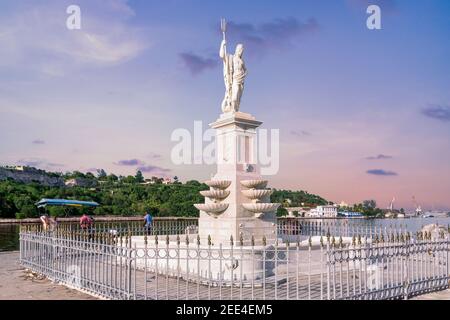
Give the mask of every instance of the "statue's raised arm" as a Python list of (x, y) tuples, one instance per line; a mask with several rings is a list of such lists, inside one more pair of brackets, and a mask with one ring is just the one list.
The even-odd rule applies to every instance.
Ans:
[(222, 60), (224, 60), (226, 57), (226, 41), (224, 38), (221, 43), (219, 55)]

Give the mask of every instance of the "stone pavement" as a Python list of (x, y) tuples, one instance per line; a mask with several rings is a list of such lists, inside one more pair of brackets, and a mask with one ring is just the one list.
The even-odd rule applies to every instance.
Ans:
[(12, 252), (0, 252), (0, 300), (78, 300), (95, 299), (94, 297), (66, 287), (61, 285), (55, 284), (48, 280), (33, 273), (24, 270), (18, 263), (19, 256), (19, 252), (14, 251)]
[(419, 296), (413, 298), (410, 300), (450, 300), (450, 289), (447, 289), (447, 290), (435, 292)]

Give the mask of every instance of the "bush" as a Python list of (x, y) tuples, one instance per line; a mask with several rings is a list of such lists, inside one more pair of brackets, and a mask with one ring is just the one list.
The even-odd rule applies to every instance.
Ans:
[(280, 206), (281, 207), (278, 207), (276, 215), (279, 217), (283, 216), (287, 216), (288, 215), (288, 211), (284, 208)]
[(38, 211), (36, 207), (32, 205), (23, 205), (19, 213), (16, 213), (16, 218), (20, 219), (27, 218), (31, 218), (38, 217)]

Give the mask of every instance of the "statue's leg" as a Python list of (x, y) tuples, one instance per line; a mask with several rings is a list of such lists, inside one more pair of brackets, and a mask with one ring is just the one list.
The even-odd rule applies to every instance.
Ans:
[(243, 90), (243, 86), (238, 84), (234, 84), (236, 85), (233, 85), (232, 96), (232, 102), (233, 110), (236, 112), (238, 112), (240, 107), (240, 102)]
[(239, 111), (241, 100), (242, 95), (243, 91), (243, 85), (239, 85), (238, 87), (237, 98), (237, 110), (235, 111)]
[(224, 98), (222, 102), (222, 111), (225, 113), (230, 111), (230, 101), (229, 94), (230, 93), (226, 92)]
[(239, 110), (239, 86), (235, 84), (233, 84), (232, 89), (232, 101), (231, 106), (232, 104), (232, 110), (236, 112)]

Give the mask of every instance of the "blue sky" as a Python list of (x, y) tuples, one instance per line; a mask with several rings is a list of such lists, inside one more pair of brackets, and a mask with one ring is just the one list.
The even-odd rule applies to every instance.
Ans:
[[(342, 200), (351, 203), (374, 197), (382, 207), (395, 195), (399, 206), (411, 207), (413, 194), (425, 207), (450, 208), (450, 41), (450, 2), (445, 0), (415, 1), (398, 0), (288, 1), (128, 1), (122, 0), (86, 1), (21, 1), (3, 0), (0, 5), (0, 164), (31, 164), (54, 171), (103, 169), (120, 174), (133, 174), (137, 168), (144, 168), (146, 176), (157, 175), (179, 176), (183, 180), (209, 178), (215, 166), (190, 165), (176, 166), (170, 161), (170, 135), (175, 128), (192, 129), (195, 119), (207, 124), (217, 118), (223, 93), (222, 69), (217, 54), (220, 42), (219, 21), (222, 16), (231, 21), (228, 35), (230, 46), (243, 41), (248, 74), (241, 110), (251, 113), (264, 122), (263, 128), (280, 128), (281, 148), (281, 167), (278, 175), (269, 177), (271, 186), (279, 188), (304, 189), (338, 202)], [(66, 28), (66, 7), (74, 3), (81, 7), (82, 29), (71, 31)], [(382, 30), (367, 30), (367, 4), (378, 4), (382, 11)]]

